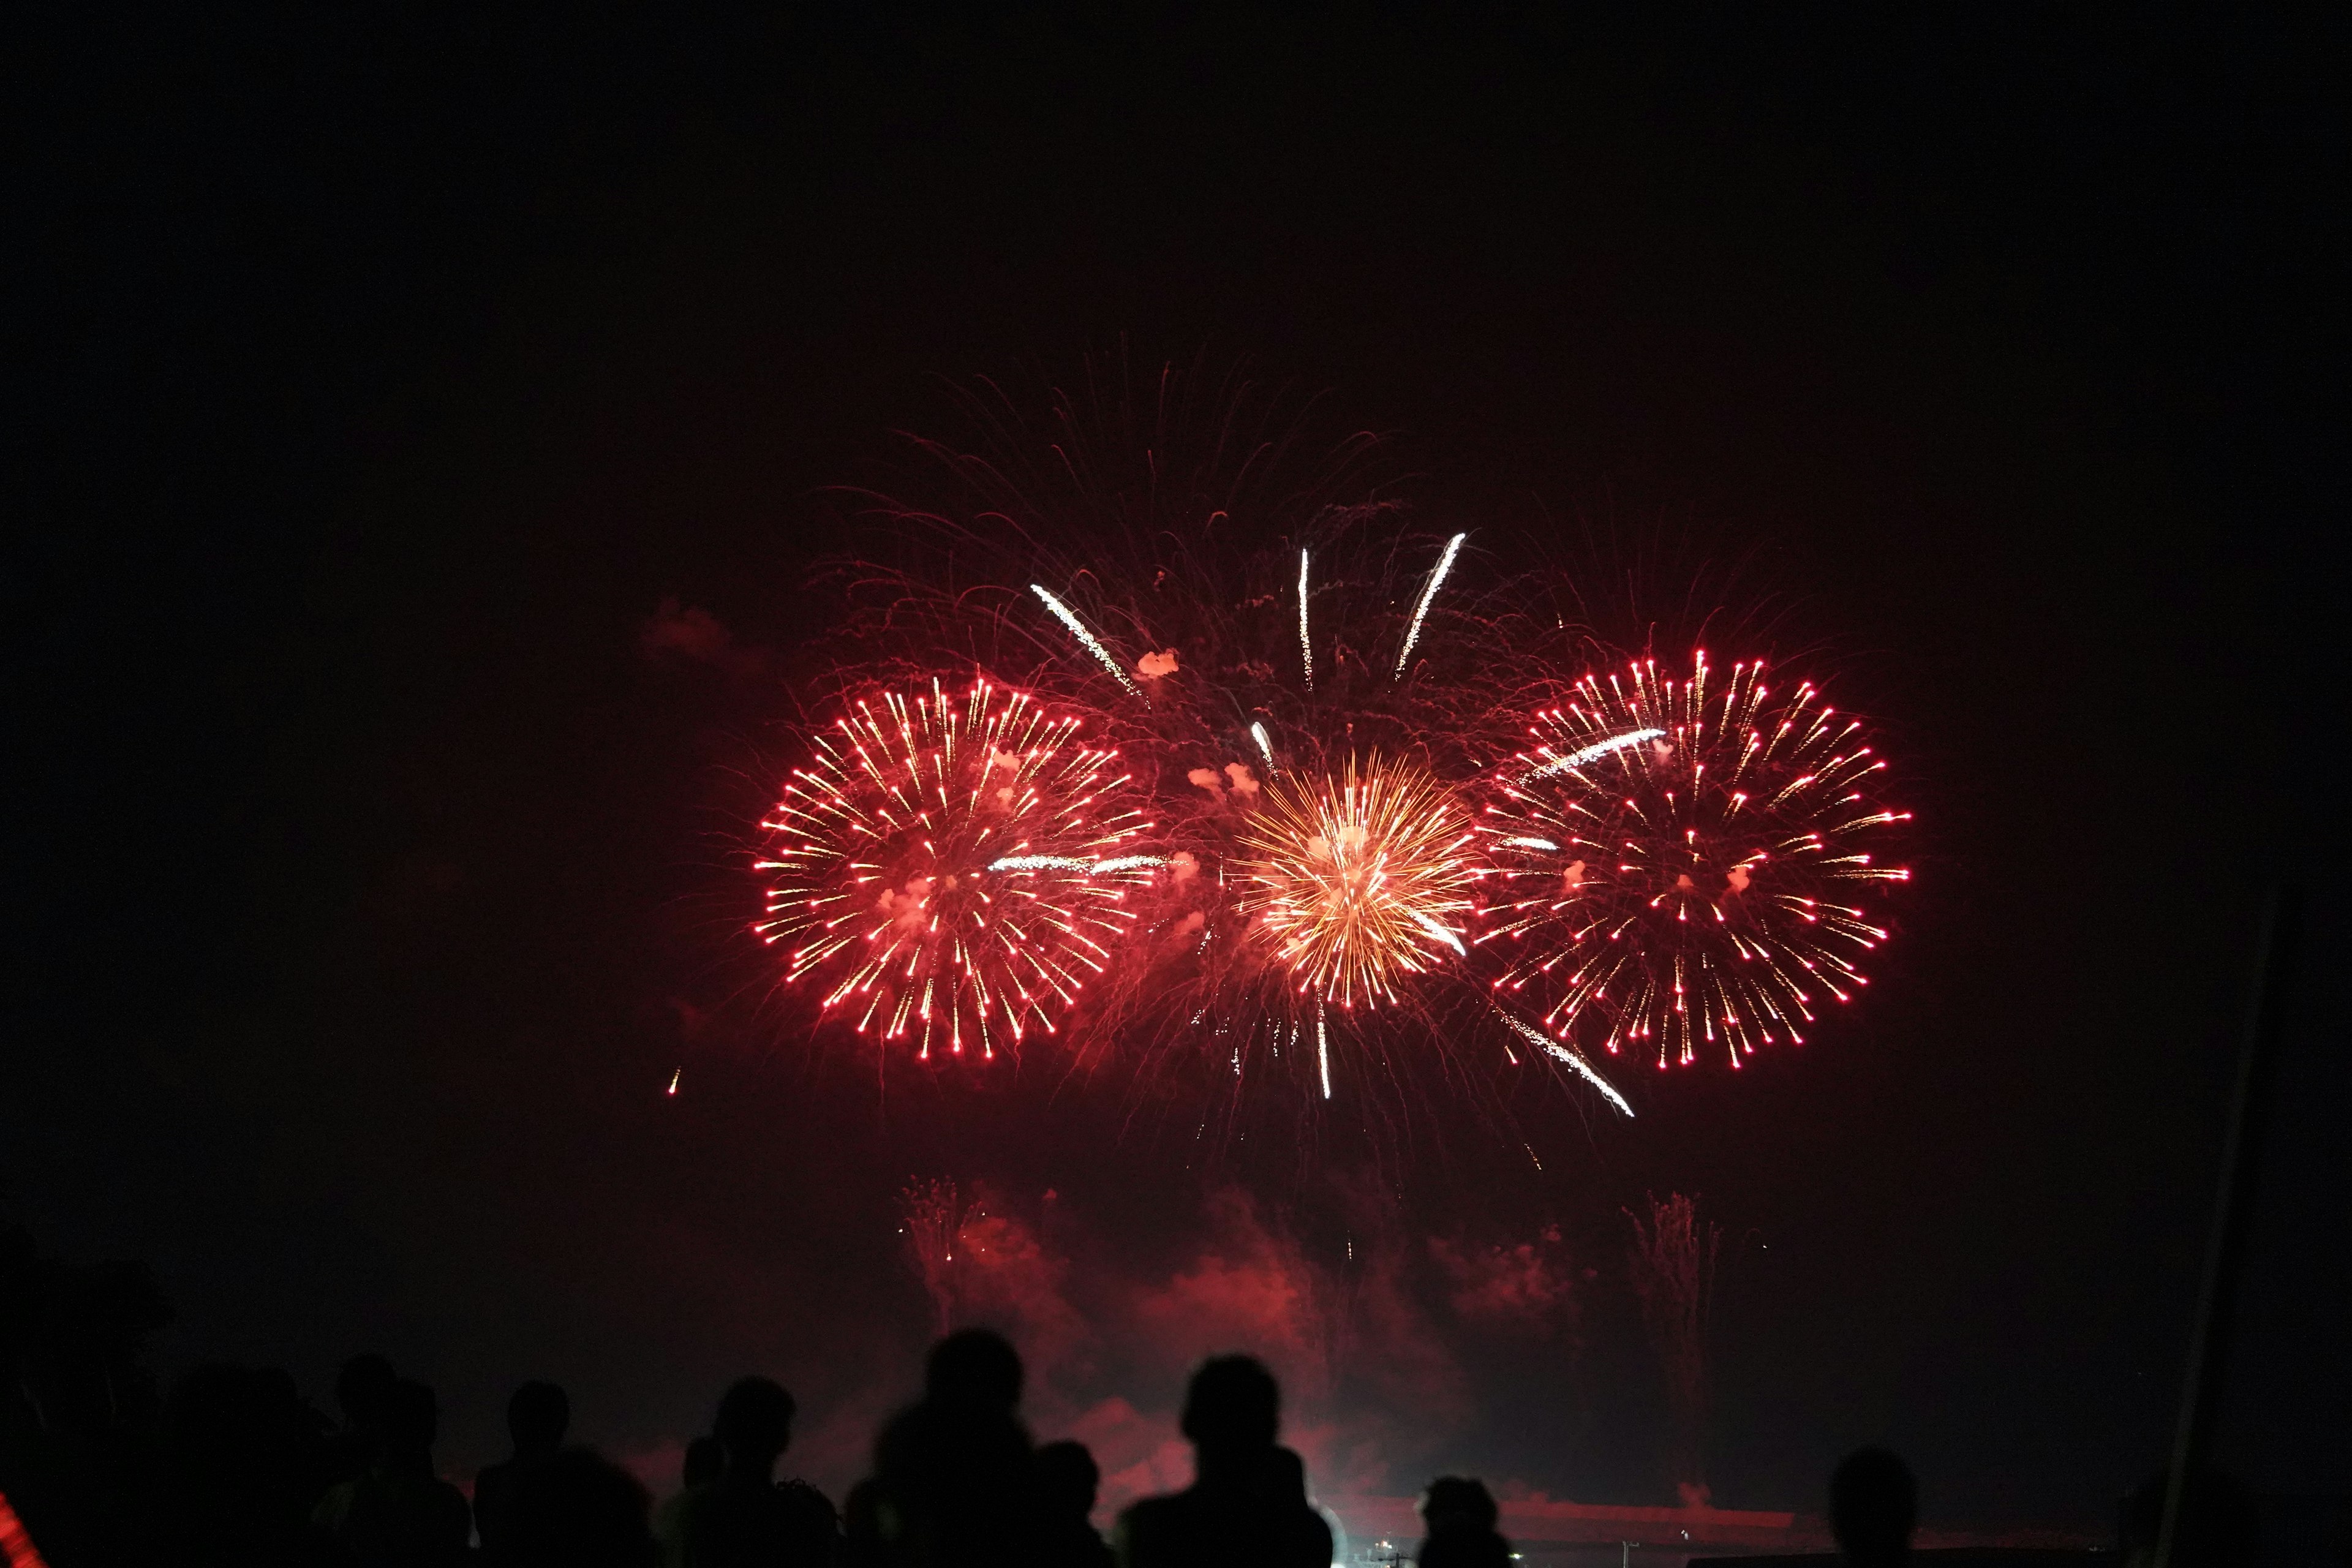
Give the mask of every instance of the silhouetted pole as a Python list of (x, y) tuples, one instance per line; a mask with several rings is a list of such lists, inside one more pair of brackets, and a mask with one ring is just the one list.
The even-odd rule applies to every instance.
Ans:
[(2200, 1290), (2155, 1557), (2155, 1568), (2169, 1568), (2178, 1525), (2190, 1479), (2206, 1468), (2232, 1332), (2243, 1259), (2253, 1212), (2260, 1155), (2286, 1011), (2301, 916), (2300, 889), (2284, 883), (2273, 889), (2264, 910), (2260, 931), (2259, 963), (2226, 1129), (2220, 1187)]

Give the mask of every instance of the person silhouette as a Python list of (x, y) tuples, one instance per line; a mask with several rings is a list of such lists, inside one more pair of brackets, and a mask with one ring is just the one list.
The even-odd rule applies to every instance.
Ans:
[(788, 1392), (770, 1379), (750, 1375), (734, 1383), (721, 1398), (712, 1428), (724, 1458), (718, 1476), (687, 1491), (670, 1521), (677, 1533), (664, 1542), (666, 1560), (683, 1568), (824, 1568), (832, 1562), (838, 1529), (832, 1504), (814, 1488), (796, 1480), (778, 1485), (773, 1472), (790, 1443), (796, 1405)]
[(513, 1568), (652, 1568), (659, 1555), (648, 1524), (651, 1498), (636, 1478), (587, 1447), (569, 1447), (535, 1458), (513, 1477), (504, 1509), (503, 1542), (495, 1561)]
[(1916, 1481), (1906, 1462), (1889, 1449), (1869, 1446), (1848, 1454), (1834, 1469), (1830, 1484), (1831, 1522), (1843, 1561), (1853, 1568), (1899, 1568), (1909, 1561), (1911, 1538), (1916, 1527), (1917, 1504)]
[(334, 1400), (342, 1422), (321, 1445), (318, 1484), (320, 1494), (336, 1483), (356, 1479), (366, 1472), (377, 1451), (383, 1403), (398, 1378), (388, 1359), (374, 1353), (360, 1353), (346, 1360), (339, 1369), (334, 1386)]
[(1031, 1526), (1032, 1454), (1029, 1436), (1016, 1415), (1024, 1374), (1018, 1353), (1003, 1336), (984, 1329), (967, 1329), (938, 1341), (927, 1357), (924, 1397), (886, 1426), (876, 1446), (877, 1509), (883, 1542), (892, 1560), (916, 1564), (1008, 1564), (1025, 1561), (1024, 1541)]
[(1420, 1568), (1507, 1568), (1513, 1557), (1508, 1542), (1496, 1530), (1499, 1512), (1494, 1499), (1481, 1481), (1449, 1475), (1434, 1479), (1423, 1494), (1419, 1510), (1424, 1523), (1424, 1537), (1413, 1559)]
[(312, 1521), (351, 1561), (368, 1568), (418, 1568), (462, 1560), (471, 1531), (471, 1516), (463, 1492), (435, 1475), (430, 1450), (437, 1431), (437, 1410), (433, 1391), (422, 1384), (397, 1379), (383, 1391), (375, 1415), (377, 1445), (365, 1474), (331, 1488), (313, 1512)]
[(1031, 1561), (1042, 1568), (1110, 1568), (1112, 1554), (1089, 1519), (1098, 1497), (1099, 1469), (1089, 1450), (1078, 1441), (1062, 1440), (1041, 1446), (1034, 1455), (1032, 1479), (1035, 1520)]
[(1245, 1568), (1328, 1568), (1333, 1549), (1329, 1527), (1306, 1501), (1303, 1464), (1276, 1443), (1279, 1429), (1279, 1387), (1270, 1372), (1252, 1357), (1234, 1355), (1211, 1359), (1195, 1373), (1189, 1385), (1180, 1426), (1195, 1449), (1195, 1482), (1184, 1491), (1141, 1500), (1126, 1510), (1118, 1526), (1117, 1561), (1125, 1568), (1189, 1568), (1211, 1563)]
[(505, 1558), (516, 1493), (531, 1473), (556, 1457), (570, 1425), (570, 1405), (564, 1391), (554, 1384), (534, 1381), (522, 1384), (510, 1397), (506, 1416), (514, 1451), (510, 1458), (484, 1468), (478, 1473), (473, 1500), (475, 1523), (484, 1555), (497, 1561)]
[(697, 1489), (717, 1479), (724, 1468), (724, 1449), (716, 1437), (704, 1434), (688, 1441), (681, 1460), (681, 1490), (662, 1502), (653, 1513), (653, 1529), (656, 1540), (664, 1545), (666, 1562), (673, 1554), (674, 1545), (682, 1551), (682, 1518), (688, 1496)]

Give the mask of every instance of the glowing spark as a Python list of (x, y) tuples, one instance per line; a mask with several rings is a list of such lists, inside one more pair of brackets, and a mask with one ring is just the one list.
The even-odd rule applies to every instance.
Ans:
[(1318, 1061), (1321, 1081), (1322, 1097), (1327, 1100), (1331, 1099), (1331, 1093), (1328, 1038), (1328, 1026), (1323, 1006), (1318, 998)]
[(1560, 846), (1549, 839), (1533, 837), (1512, 837), (1504, 838), (1500, 842), (1503, 847), (1520, 847), (1557, 852)]
[(1298, 586), (1298, 607), (1299, 637), (1306, 688), (1311, 692), (1314, 688), (1314, 668), (1309, 630), (1308, 607), (1308, 552), (1302, 548), (1300, 554)]
[(1518, 782), (1522, 784), (1575, 770), (1612, 753), (1647, 741), (1664, 738), (1666, 731), (1656, 728), (1642, 728), (1606, 739), (1583, 747), (1568, 755), (1549, 760), (1522, 776)]
[(1449, 572), (1460, 548), (1466, 539), (1466, 533), (1458, 533), (1450, 539), (1430, 576), (1417, 603), (1393, 674), (1401, 677), (1419, 637), (1424, 619), (1436, 594)]
[(1360, 765), (1351, 758), (1342, 777), (1308, 780), (1288, 773), (1267, 784), (1230, 861), (1240, 885), (1238, 905), (1299, 989), (1338, 1001), (1343, 1008), (1396, 1000), (1398, 984), (1432, 966), (1428, 937), (1462, 948), (1444, 917), (1466, 917), (1475, 874), (1468, 818), (1449, 791), (1418, 767), (1385, 764), (1376, 756)]
[(1251, 724), (1251, 732), (1258, 746), (1266, 764), (1270, 777), (1276, 770), (1268, 734), (1263, 723), (1255, 721)]
[(682, 1076), (682, 1066), (675, 1070), (666, 1092), (668, 1096), (675, 1096), (677, 1092), (680, 1079)]
[(1633, 1118), (1634, 1112), (1622, 1095), (1591, 1064), (1580, 1052), (1552, 1039), (1521, 1020), (1497, 1008), (1496, 1013), (1508, 1026), (1548, 1055), (1570, 1068), (1592, 1086), (1628, 1119)]
[(1141, 698), (1145, 695), (1120, 664), (1062, 600), (1042, 585), (1032, 584), (1032, 590), (1112, 676), (1132, 695)]

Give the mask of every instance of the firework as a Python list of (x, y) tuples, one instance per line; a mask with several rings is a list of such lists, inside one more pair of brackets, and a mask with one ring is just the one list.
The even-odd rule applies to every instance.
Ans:
[[(821, 735), (768, 823), (769, 917), (759, 928), (826, 1015), (925, 1057), (988, 1056), (1035, 1031), (1070, 1029), (1069, 1050), (1168, 1083), (1206, 1073), (1236, 1109), (1286, 1082), (1295, 1106), (1332, 1099), (1361, 1067), (1392, 1087), (1391, 1113), (1526, 1054), (1633, 1113), (1601, 1069), (1630, 1046), (1668, 1062), (1798, 1038), (1822, 1002), (1853, 995), (1862, 955), (1886, 934), (1863, 910), (1864, 884), (1905, 876), (1874, 862), (1877, 832), (1903, 818), (1864, 799), (1880, 764), (1812, 687), (1767, 690), (1760, 665), (1663, 677), (1654, 663), (1577, 680), (1595, 645), (1559, 608), (1574, 583), (1465, 570), (1467, 531), (1409, 529), (1361, 435), (1318, 447), (1295, 405), (1233, 383), (1209, 400), (1174, 371), (1055, 396), (1041, 419), (992, 388), (970, 399), (979, 451), (919, 441), (951, 483), (921, 500), (875, 498), (887, 535), (856, 563), (835, 684), (866, 696)], [(965, 697), (922, 688), (933, 669), (1014, 671), (1045, 700), (978, 682)]]
[(1238, 904), (1300, 992), (1336, 1002), (1343, 1009), (1395, 999), (1400, 982), (1428, 969), (1448, 951), (1464, 953), (1459, 925), (1470, 912), (1474, 868), (1470, 816), (1426, 771), (1373, 758), (1360, 769), (1351, 757), (1339, 779), (1276, 780), (1242, 832), (1233, 868), (1243, 887)]
[(1116, 752), (1081, 743), (1077, 716), (1050, 714), (1034, 697), (976, 679), (965, 693), (891, 691), (854, 702), (831, 728), (814, 735), (810, 763), (793, 773), (767, 822), (771, 852), (755, 864), (771, 876), (767, 917), (754, 930), (784, 952), (786, 983), (815, 982), (821, 1011), (887, 1040), (913, 1039), (919, 1058), (974, 1048), (984, 1058), (1038, 1027), (1049, 1031), (1125, 939), (1134, 916), (1123, 903), (1160, 858), (1125, 850), (1147, 828)]
[(1774, 695), (1761, 663), (1738, 663), (1719, 684), (1700, 652), (1687, 679), (1662, 676), (1654, 659), (1576, 682), (1568, 700), (1538, 715), (1531, 749), (1500, 770), (1480, 825), (1494, 890), (1476, 942), (1498, 963), (1497, 995), (1534, 993), (1545, 1030), (1558, 1039), (1654, 1049), (1659, 1064), (1693, 1061), (1702, 1048), (1722, 1050), (1735, 1067), (1759, 1045), (1801, 1038), (1824, 997), (1844, 1003), (1864, 981), (1856, 963), (1888, 934), (1865, 915), (1861, 895), (1872, 884), (1908, 879), (1863, 847), (1910, 815), (1874, 805), (1868, 793), (1885, 765), (1864, 742), (1860, 722), (1829, 706), (1810, 682)]

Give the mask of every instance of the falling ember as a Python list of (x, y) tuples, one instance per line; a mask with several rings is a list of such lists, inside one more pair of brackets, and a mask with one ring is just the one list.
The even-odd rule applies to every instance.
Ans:
[(1320, 1074), (1322, 1099), (1330, 1100), (1332, 1091), (1329, 1067), (1328, 1021), (1322, 1006), (1318, 1001), (1317, 1018), (1318, 1066)]
[(1416, 605), (1392, 674), (1401, 677), (1418, 640), (1425, 616), (1466, 537), (1466, 533), (1457, 533), (1450, 539), (1431, 574)]
[(673, 1076), (666, 1090), (666, 1094), (673, 1097), (677, 1095), (682, 1075), (682, 1066), (674, 1070)]
[(1519, 782), (1524, 784), (1577, 770), (1605, 756), (1647, 741), (1664, 738), (1667, 731), (1655, 728), (1640, 728), (1586, 745), (1564, 756), (1549, 756), (1523, 776)]
[(1735, 1068), (1760, 1045), (1801, 1039), (1824, 996), (1843, 1003), (1864, 983), (1857, 962), (1889, 934), (1862, 907), (1869, 885), (1909, 879), (1863, 847), (1911, 815), (1881, 807), (1868, 795), (1885, 768), (1854, 720), (1826, 705), (1810, 682), (1774, 697), (1760, 663), (1737, 663), (1719, 683), (1700, 652), (1686, 679), (1661, 674), (1654, 659), (1577, 682), (1566, 701), (1536, 716), (1533, 750), (1498, 771), (1481, 829), (1495, 886), (1476, 942), (1499, 965), (1498, 994), (1530, 993), (1548, 1037), (1655, 1053), (1660, 1067), (1720, 1050)]
[(860, 700), (814, 740), (810, 763), (793, 772), (766, 823), (771, 852), (755, 865), (772, 875), (765, 919), (753, 929), (783, 954), (785, 984), (812, 984), (821, 1014), (884, 1041), (911, 1040), (919, 1058), (971, 1052), (985, 1058), (1039, 1027), (1050, 1032), (1087, 983), (1102, 973), (1135, 918), (1123, 902), (1162, 860), (1119, 851), (1149, 826), (1128, 802), (1132, 783), (1114, 752), (1082, 744), (1077, 717), (1047, 713), (1034, 698), (979, 679), (959, 696), (935, 682), (924, 693), (888, 692)]
[(1348, 1007), (1396, 1000), (1398, 984), (1463, 949), (1460, 928), (1471, 910), (1474, 831), (1454, 796), (1425, 771), (1373, 758), (1360, 767), (1352, 758), (1340, 777), (1305, 781), (1287, 774), (1265, 787), (1262, 805), (1241, 834), (1233, 864), (1241, 887), (1239, 906), (1292, 977), (1296, 988)]
[(1042, 585), (1032, 584), (1032, 590), (1054, 616), (1066, 626), (1097, 661), (1129, 694), (1141, 698), (1145, 694), (1120, 664), (1065, 602)]
[(1308, 598), (1309, 582), (1309, 552), (1302, 549), (1300, 552), (1297, 588), (1298, 614), (1298, 637), (1302, 659), (1304, 684), (1310, 693), (1314, 689), (1314, 663), (1309, 629)]
[(1549, 1038), (1538, 1029), (1497, 1007), (1496, 1014), (1512, 1029), (1552, 1058), (1564, 1064), (1595, 1089), (1627, 1119), (1633, 1119), (1635, 1113), (1623, 1097), (1581, 1052), (1570, 1046)]

